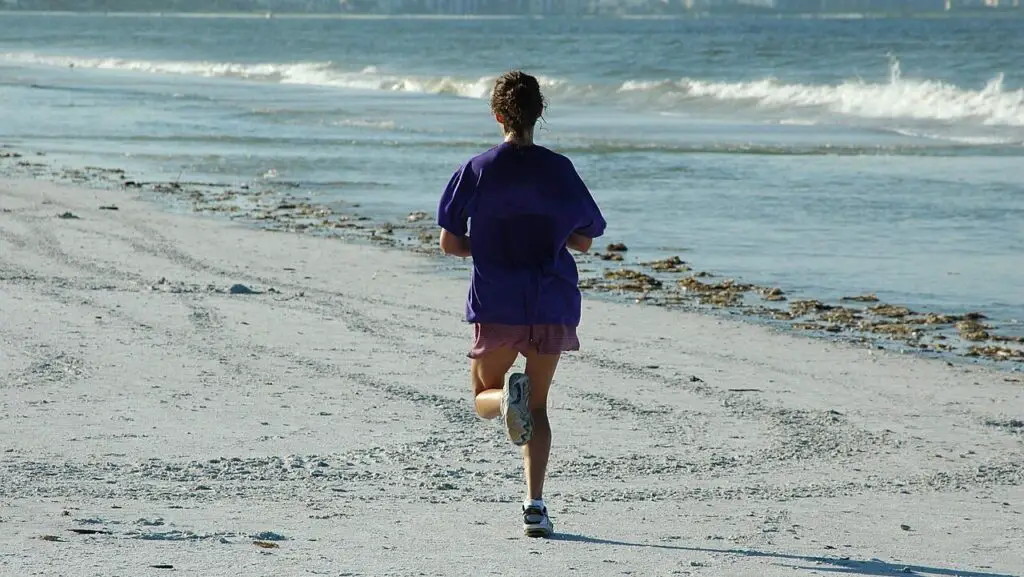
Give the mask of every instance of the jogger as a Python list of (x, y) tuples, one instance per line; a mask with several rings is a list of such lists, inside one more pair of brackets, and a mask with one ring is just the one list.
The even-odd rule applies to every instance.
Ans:
[[(504, 132), (505, 142), (467, 161), (453, 174), (437, 208), (441, 248), (446, 254), (473, 258), (473, 272), (466, 308), (466, 320), (474, 325), (474, 341), (469, 352), (475, 412), (484, 419), (501, 418), (510, 440), (522, 449), (527, 489), (522, 511), (524, 534), (535, 537), (548, 537), (554, 530), (542, 497), (551, 444), (551, 430), (547, 413), (547, 397), (561, 354), (581, 347), (576, 332), (582, 314), (577, 268), (569, 249), (587, 252), (593, 239), (602, 235), (607, 224), (588, 190), (568, 158), (533, 143), (534, 128), (546, 105), (537, 78), (516, 70), (498, 78), (491, 97), (491, 110)], [(526, 358), (525, 373), (508, 374), (520, 354)]]

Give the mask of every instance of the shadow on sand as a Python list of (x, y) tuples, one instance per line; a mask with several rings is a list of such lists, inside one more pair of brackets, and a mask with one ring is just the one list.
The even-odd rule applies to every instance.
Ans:
[[(971, 571), (895, 563), (890, 563), (879, 560), (858, 560), (849, 558), (805, 556), (743, 549), (721, 549), (655, 544), (645, 544), (603, 539), (573, 534), (557, 534), (550, 539), (554, 541), (574, 542), (631, 547), (643, 547), (668, 550), (724, 554), (737, 556), (769, 558), (791, 562), (793, 568), (853, 575), (876, 576), (899, 576), (912, 575), (962, 577), (1022, 577), (1017, 575)], [(814, 564), (814, 566), (805, 566), (800, 564)]]

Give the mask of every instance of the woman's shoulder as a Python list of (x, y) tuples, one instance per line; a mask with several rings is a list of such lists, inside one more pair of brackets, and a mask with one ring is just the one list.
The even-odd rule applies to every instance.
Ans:
[(507, 143), (502, 143), (481, 152), (473, 156), (463, 164), (460, 170), (467, 170), (479, 174), (489, 171), (496, 170), (500, 172), (507, 169), (516, 172), (522, 171), (524, 161), (548, 176), (563, 176), (570, 177), (577, 174), (573, 163), (566, 155), (541, 145), (534, 144), (524, 149), (519, 149), (515, 146)]
[(561, 169), (572, 168), (573, 164), (569, 157), (564, 154), (542, 145), (536, 144), (532, 144), (521, 151), (516, 149), (515, 145), (500, 145), (491, 149), (495, 156), (506, 156), (510, 158), (523, 158), (520, 153), (524, 151), (528, 153), (526, 157), (529, 161), (546, 164), (551, 167)]
[(550, 163), (556, 168), (569, 171), (575, 171), (575, 166), (572, 160), (565, 154), (543, 146), (538, 146), (538, 148)]
[(468, 159), (462, 166), (472, 166), (477, 167), (492, 163), (498, 160), (505, 146), (504, 144), (498, 144), (475, 154)]

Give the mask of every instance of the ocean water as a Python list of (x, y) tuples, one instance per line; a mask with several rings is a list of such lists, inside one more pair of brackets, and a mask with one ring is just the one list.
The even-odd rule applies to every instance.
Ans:
[(1019, 334), (1024, 328), (1024, 37), (1015, 19), (800, 20), (727, 18), (684, 20), (359, 19), (0, 14), (0, 143), (46, 152), (54, 162), (123, 168), (155, 178), (236, 183), (258, 180), (296, 186), (323, 202), (361, 203), (363, 213), (399, 217), (413, 210), (431, 210), (456, 164), (500, 141), (486, 101), (493, 77), (508, 68), (523, 67), (541, 76), (551, 105), (538, 141), (571, 156), (609, 218), (608, 239), (627, 243), (631, 258), (656, 258), (677, 254), (704, 270), (821, 299), (875, 291), (881, 299), (927, 311), (983, 311)]

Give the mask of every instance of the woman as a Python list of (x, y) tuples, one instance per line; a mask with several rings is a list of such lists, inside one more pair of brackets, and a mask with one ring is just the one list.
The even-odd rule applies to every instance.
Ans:
[[(512, 443), (522, 447), (528, 495), (522, 507), (525, 535), (545, 538), (554, 532), (543, 498), (543, 488), (552, 437), (546, 409), (548, 393), (561, 353), (580, 349), (576, 331), (582, 311), (576, 264), (568, 249), (587, 252), (593, 239), (602, 235), (607, 222), (569, 159), (533, 143), (534, 129), (544, 112), (545, 102), (537, 78), (516, 70), (497, 78), (491, 98), (491, 111), (504, 132), (505, 142), (469, 160), (454, 173), (439, 202), (440, 247), (445, 254), (473, 258), (473, 272), (466, 307), (466, 320), (474, 325), (475, 339), (469, 354), (476, 414), (485, 419), (502, 418)], [(526, 359), (525, 374), (515, 373), (504, 379), (521, 353)]]

